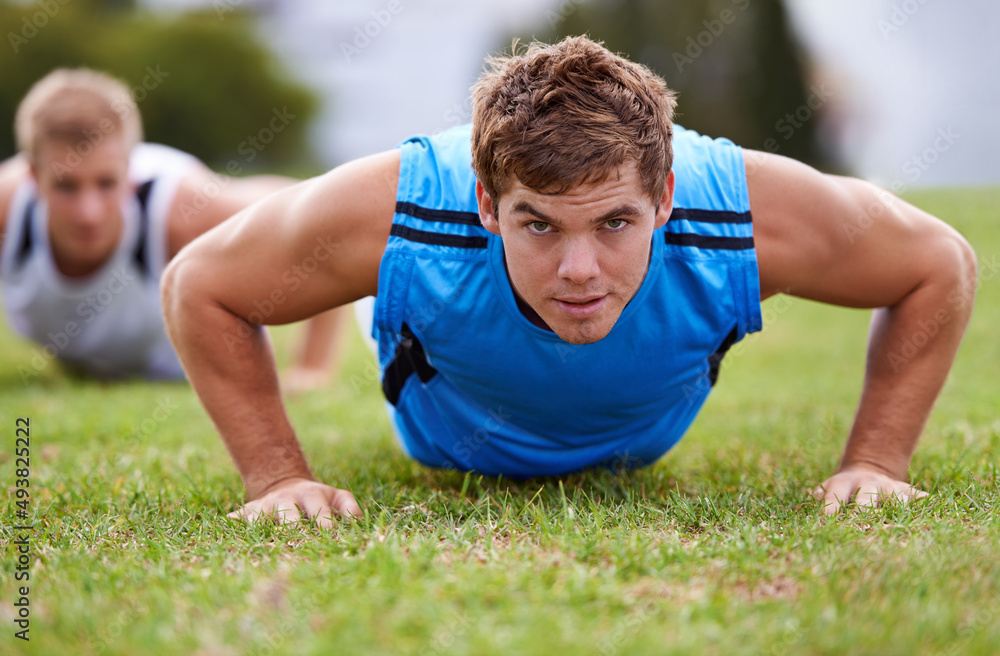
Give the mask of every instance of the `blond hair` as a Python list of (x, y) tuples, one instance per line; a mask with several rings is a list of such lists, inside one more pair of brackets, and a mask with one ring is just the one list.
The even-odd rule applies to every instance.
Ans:
[(103, 73), (82, 69), (57, 69), (35, 83), (19, 104), (15, 119), (15, 132), (18, 149), (25, 153), (32, 163), (36, 163), (41, 145), (52, 141), (69, 142), (97, 142), (113, 133), (122, 135), (129, 150), (142, 139), (142, 127), (138, 109), (127, 86), (122, 82)]
[(515, 179), (530, 188), (549, 193), (561, 193), (583, 182), (601, 182), (623, 165), (635, 163), (645, 192), (656, 202), (662, 196), (666, 178), (672, 166), (672, 117), (676, 96), (661, 79), (644, 66), (625, 60), (587, 37), (569, 37), (554, 45), (532, 43), (523, 54), (488, 59), (489, 69), (473, 87), (472, 150), (474, 170), (489, 195), (497, 200)]

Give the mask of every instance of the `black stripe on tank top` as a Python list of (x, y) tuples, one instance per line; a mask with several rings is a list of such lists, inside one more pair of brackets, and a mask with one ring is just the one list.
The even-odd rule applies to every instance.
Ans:
[(752, 237), (730, 237), (703, 235), (691, 233), (678, 233), (664, 232), (665, 242), (669, 245), (692, 247), (717, 250), (745, 250), (754, 248), (754, 241)]
[(670, 216), (670, 221), (681, 220), (685, 220), (694, 222), (743, 224), (752, 222), (751, 212), (738, 212), (723, 210), (712, 210), (674, 207)]
[(415, 373), (423, 383), (428, 383), (438, 372), (428, 362), (422, 345), (416, 338), (407, 324), (403, 323), (400, 333), (400, 340), (392, 360), (386, 368), (382, 381), (383, 392), (387, 400), (394, 406), (398, 403), (401, 392), (407, 379)]
[(18, 267), (23, 266), (27, 261), (30, 256), (33, 247), (32, 226), (32, 218), (36, 203), (36, 199), (31, 199), (28, 203), (25, 209), (22, 220), (22, 229), (20, 242), (15, 253), (15, 262)]
[(149, 236), (150, 228), (149, 209), (148, 204), (154, 180), (149, 180), (139, 186), (136, 190), (136, 197), (140, 207), (138, 238), (133, 254), (133, 258), (141, 276), (145, 278), (152, 278), (151, 254), (149, 252)]
[(487, 247), (488, 242), (486, 237), (448, 234), (425, 231), (394, 224), (391, 228), (390, 235), (411, 241), (421, 243), (470, 249), (483, 249)]
[(480, 226), (481, 224), (478, 213), (461, 211), (425, 208), (412, 203), (397, 201), (395, 208), (396, 213), (405, 214), (422, 220)]

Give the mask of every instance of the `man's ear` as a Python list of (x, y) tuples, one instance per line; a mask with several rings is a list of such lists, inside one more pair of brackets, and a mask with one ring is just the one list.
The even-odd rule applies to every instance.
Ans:
[(497, 214), (497, 208), (494, 204), (493, 200), (486, 192), (482, 184), (477, 179), (476, 186), (476, 194), (478, 205), (480, 219), (484, 227), (490, 232), (499, 236), (500, 232)]
[(662, 227), (669, 219), (672, 211), (672, 207), (675, 183), (675, 177), (672, 169), (666, 177), (663, 194), (658, 205), (654, 230)]

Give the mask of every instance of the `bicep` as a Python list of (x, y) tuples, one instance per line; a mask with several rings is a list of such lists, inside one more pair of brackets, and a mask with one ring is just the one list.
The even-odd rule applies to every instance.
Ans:
[(398, 152), (391, 151), (340, 166), (329, 173), (278, 192), (245, 209), (190, 244), (178, 256), (178, 265), (194, 270), (194, 277), (213, 302), (254, 323), (277, 324), (297, 321), (376, 292), (379, 263), (391, 228), (398, 175)]
[(957, 234), (942, 222), (884, 190), (862, 180), (823, 174), (808, 166), (784, 157), (755, 152), (747, 157), (747, 176), (760, 276), (762, 297), (783, 293), (843, 306), (872, 308), (893, 305), (932, 276), (936, 260), (942, 256), (942, 243)]
[(168, 258), (172, 258), (186, 245), (204, 233), (227, 220), (249, 206), (299, 181), (281, 176), (253, 176), (249, 178), (235, 178), (219, 175), (202, 166), (194, 170), (181, 181), (172, 204), (168, 228)]

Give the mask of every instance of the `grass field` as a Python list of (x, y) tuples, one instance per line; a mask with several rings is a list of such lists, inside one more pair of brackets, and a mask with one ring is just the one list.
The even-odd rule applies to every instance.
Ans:
[[(716, 392), (684, 441), (654, 467), (617, 477), (600, 473), (515, 483), (424, 469), (406, 459), (391, 437), (376, 379), (358, 339), (339, 380), (325, 390), (291, 400), (289, 409), (319, 478), (353, 490), (367, 516), (325, 532), (306, 526), (241, 525), (224, 516), (242, 500), (242, 486), (225, 450), (188, 386), (180, 384), (103, 384), (71, 379), (53, 365), (24, 385), (17, 367), (30, 365), (34, 350), (4, 327), (0, 339), (0, 482), (7, 491), (0, 552), (0, 654), (196, 654), (200, 656), (302, 654), (1000, 654), (1000, 529), (997, 460), (1000, 445), (1000, 190), (921, 192), (910, 200), (953, 223), (970, 239), (980, 256), (981, 284), (975, 314), (956, 365), (912, 463), (911, 478), (932, 496), (917, 503), (826, 518), (806, 491), (835, 471), (861, 382), (868, 313), (826, 307), (792, 298), (767, 302), (766, 328), (727, 356)], [(30, 630), (28, 643), (15, 638), (18, 554), (15, 497), (15, 417), (30, 417)], [(280, 355), (286, 360), (294, 327), (274, 331)]]

